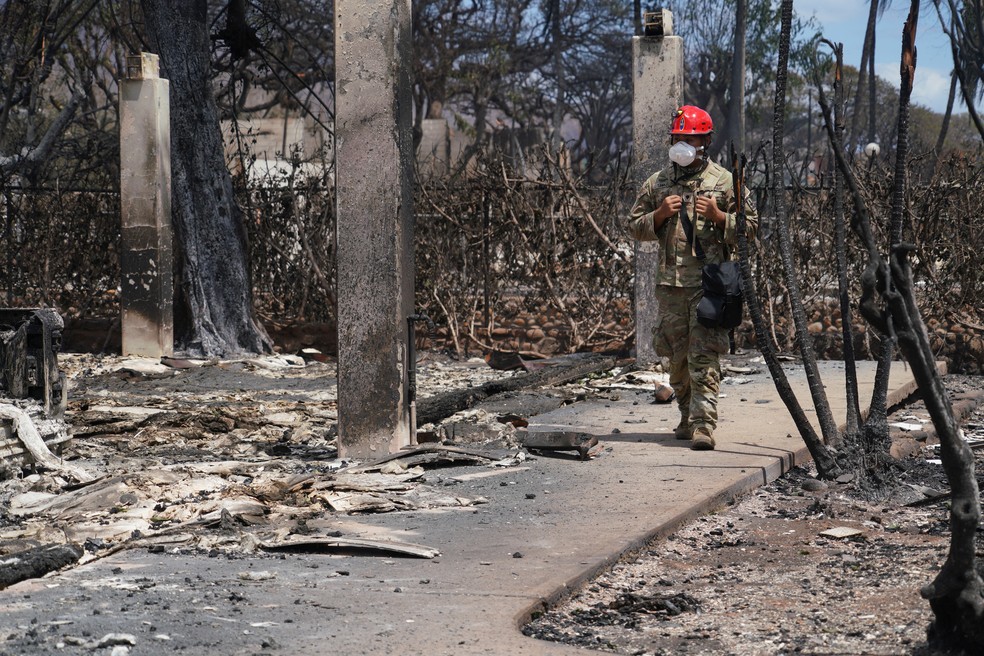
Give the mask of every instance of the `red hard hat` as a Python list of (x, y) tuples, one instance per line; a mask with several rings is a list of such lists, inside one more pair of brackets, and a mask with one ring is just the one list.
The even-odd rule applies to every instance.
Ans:
[(686, 105), (681, 107), (677, 110), (672, 122), (670, 133), (672, 135), (703, 135), (713, 133), (713, 125), (711, 117), (705, 110), (695, 106)]

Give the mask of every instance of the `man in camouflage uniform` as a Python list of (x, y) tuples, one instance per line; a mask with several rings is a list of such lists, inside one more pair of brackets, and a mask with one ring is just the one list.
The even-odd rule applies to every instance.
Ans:
[[(724, 328), (707, 328), (696, 321), (696, 308), (702, 297), (701, 272), (703, 264), (727, 262), (737, 249), (736, 204), (731, 172), (706, 158), (713, 130), (712, 118), (703, 109), (686, 105), (677, 111), (671, 126), (670, 166), (656, 173), (644, 183), (630, 214), (629, 230), (635, 239), (660, 242), (656, 293), (660, 312), (652, 335), (656, 354), (669, 359), (670, 384), (675, 392), (682, 419), (673, 432), (680, 439), (690, 439), (693, 450), (711, 450), (715, 445), (713, 434), (717, 424), (717, 400), (721, 376), (719, 357), (729, 346), (728, 330)], [(757, 215), (746, 191), (744, 205), (748, 239), (753, 239), (758, 223)], [(681, 216), (685, 213), (691, 223), (694, 236), (699, 241), (706, 259), (701, 263), (693, 240), (688, 238)]]

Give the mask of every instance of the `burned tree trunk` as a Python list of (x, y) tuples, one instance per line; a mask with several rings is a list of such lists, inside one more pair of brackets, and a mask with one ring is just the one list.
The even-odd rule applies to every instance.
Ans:
[(739, 261), (742, 278), (743, 294), (754, 329), (757, 344), (770, 373), (781, 399), (786, 406), (815, 463), (822, 478), (832, 479), (841, 474), (840, 467), (833, 452), (821, 441), (791, 387), (779, 360), (774, 344), (767, 334), (766, 325), (751, 270), (748, 239), (745, 228), (744, 196), (745, 190), (744, 172), (746, 162), (743, 154), (740, 162), (732, 145), (732, 161), (733, 177), (738, 208), (736, 215)]
[[(886, 488), (891, 486), (887, 472), (893, 462), (889, 455), (890, 440), (887, 419), (887, 394), (891, 362), (896, 340), (887, 336), (883, 339), (867, 418), (862, 423), (860, 418), (850, 305), (847, 292), (846, 246), (843, 204), (843, 184), (846, 180), (854, 202), (856, 216), (855, 231), (860, 221), (868, 231), (870, 225), (867, 210), (858, 190), (857, 182), (847, 162), (843, 134), (843, 125), (840, 117), (843, 99), (841, 88), (843, 66), (842, 45), (825, 40), (821, 41), (831, 47), (835, 55), (835, 96), (833, 113), (826, 98), (821, 80), (817, 75), (815, 82), (829, 142), (836, 161), (835, 200), (838, 268), (841, 310), (842, 314), (848, 409), (843, 461), (857, 476), (855, 484), (858, 489), (875, 496), (882, 494)], [(875, 261), (880, 256), (871, 239), (868, 252), (869, 261)]]
[[(755, 331), (757, 345), (765, 360), (778, 392), (816, 464), (821, 477), (830, 479), (842, 474), (835, 452), (818, 436), (791, 387), (778, 359), (773, 343), (769, 338), (751, 272), (748, 245), (744, 227), (744, 155), (741, 164), (732, 147), (733, 176), (738, 207), (737, 228), (740, 266), (745, 299)], [(784, 270), (787, 274), (791, 294), (796, 293), (792, 305), (804, 314), (795, 279), (792, 275), (792, 260), (788, 229), (785, 225), (782, 150), (783, 119), (785, 108), (785, 87), (789, 54), (792, 2), (784, 0), (782, 7), (782, 26), (774, 108), (774, 134), (773, 167), (778, 173), (773, 183)], [(837, 432), (824, 394), (822, 399), (813, 398), (821, 418), (821, 427), (825, 436)], [(812, 392), (818, 385), (822, 386), (814, 358), (811, 369), (808, 365), (807, 374)], [(796, 329), (804, 342), (808, 336), (803, 315), (803, 330)], [(824, 418), (824, 407), (828, 418)]]
[[(844, 202), (843, 175), (839, 168), (835, 168), (834, 174), (835, 247), (838, 273), (838, 292), (842, 321), (843, 354), (845, 366), (845, 381), (847, 410), (845, 431), (847, 435), (856, 436), (861, 426), (858, 383), (853, 338), (853, 325), (849, 291)], [(843, 79), (843, 44), (834, 45), (831, 41), (822, 40), (833, 49), (835, 60), (834, 93), (834, 106), (833, 110), (834, 126), (833, 135), (834, 139), (833, 148), (842, 150), (844, 145), (844, 125), (842, 116), (844, 100)], [(818, 88), (818, 94), (822, 94), (822, 88)]]
[(940, 440), (940, 455), (952, 494), (950, 548), (945, 562), (934, 581), (919, 592), (930, 602), (935, 618), (930, 628), (931, 640), (972, 653), (981, 653), (984, 648), (984, 580), (976, 558), (976, 535), (981, 516), (979, 491), (974, 471), (975, 460), (973, 452), (960, 435), (947, 394), (938, 370), (925, 326), (922, 321), (912, 288), (907, 248), (901, 247), (892, 252), (891, 273), (896, 290), (895, 296), (888, 298), (888, 307), (903, 352), (912, 369)]
[[(930, 633), (932, 638), (946, 645), (978, 654), (984, 647), (984, 583), (976, 559), (976, 534), (981, 516), (979, 492), (974, 470), (974, 456), (968, 445), (961, 439), (948, 397), (935, 361), (926, 328), (922, 321), (913, 290), (908, 255), (912, 247), (900, 243), (893, 247), (890, 257), (891, 282), (882, 293), (886, 303), (888, 328), (895, 331), (900, 347), (911, 366), (940, 439), (942, 463), (952, 492), (950, 549), (944, 565), (934, 581), (920, 592), (929, 601), (935, 616)], [(920, 1), (912, 0), (903, 35), (897, 157), (892, 229), (893, 236), (901, 234), (902, 206), (905, 190), (905, 159), (908, 147), (908, 107), (916, 66), (915, 40)]]
[(272, 342), (254, 316), (251, 281), (244, 218), (234, 198), (231, 177), (225, 164), (219, 118), (211, 84), (210, 44), (206, 0), (173, 0), (169, 2), (140, 1), (145, 18), (148, 42), (159, 53), (165, 77), (170, 79), (172, 192), (172, 219), (177, 245), (175, 298), (175, 328), (177, 345), (193, 354), (208, 356), (230, 356), (235, 354), (269, 352)]
[(786, 208), (784, 183), (785, 157), (783, 150), (786, 81), (787, 79), (792, 11), (792, 0), (783, 0), (781, 7), (782, 28), (780, 38), (773, 120), (773, 169), (776, 173), (773, 182), (773, 192), (781, 261), (790, 298), (790, 303), (807, 381), (810, 389), (823, 437), (830, 446), (837, 446), (841, 439), (829, 405), (819, 372), (807, 325), (807, 320), (792, 255), (792, 248)]
[[(813, 459), (822, 478), (835, 478), (842, 473), (834, 450), (817, 435), (786, 377), (771, 341), (766, 333), (766, 326), (749, 264), (748, 239), (745, 234), (744, 197), (745, 188), (744, 173), (745, 168), (744, 155), (740, 164), (732, 145), (732, 166), (738, 209), (737, 217), (738, 252), (745, 298), (755, 331), (755, 339), (782, 400)], [(773, 184), (783, 266), (795, 310), (798, 306), (802, 321), (802, 332), (797, 328), (803, 346), (807, 377), (817, 410), (823, 435), (829, 440), (838, 436), (822, 385), (806, 329), (806, 320), (798, 287), (793, 276), (792, 256), (784, 202), (782, 138), (786, 100), (786, 78), (789, 61), (789, 36), (792, 23), (792, 0), (782, 2), (782, 29), (779, 39), (779, 62), (776, 74), (776, 89), (773, 124), (773, 169), (779, 172)]]
[(4, 565), (0, 570), (0, 589), (6, 588), (22, 581), (33, 578), (39, 578), (49, 573), (76, 563), (84, 553), (82, 547), (76, 544), (51, 544), (34, 547), (24, 551), (4, 556)]
[[(847, 368), (848, 402), (855, 404), (848, 408), (848, 425), (845, 437), (844, 462), (859, 476), (857, 486), (870, 492), (880, 493), (886, 484), (885, 470), (891, 461), (888, 457), (889, 437), (886, 415), (887, 388), (891, 351), (884, 351), (879, 359), (868, 416), (862, 425), (859, 420), (858, 393), (853, 350), (847, 350), (853, 334), (847, 327), (851, 322), (846, 286), (846, 251), (846, 244), (842, 243), (843, 221), (843, 199), (838, 202), (838, 253), (842, 311), (844, 324), (845, 354)], [(860, 194), (855, 176), (847, 161), (843, 140), (843, 129), (838, 129), (839, 119), (834, 117), (824, 91), (822, 82), (817, 74), (814, 80), (828, 138), (839, 174), (836, 180), (838, 196), (844, 195), (840, 185), (846, 182), (855, 206), (855, 217), (852, 227), (861, 237), (868, 250), (869, 265), (862, 279), (870, 278), (876, 262), (881, 260), (870, 229), (870, 222), (864, 201)], [(841, 79), (842, 61), (840, 44), (836, 45), (826, 40), (822, 40), (833, 49), (836, 57), (835, 72), (835, 89)], [(894, 344), (894, 340), (884, 339), (883, 350)], [(838, 93), (835, 102), (839, 104), (841, 97)]]
[[(930, 602), (935, 618), (930, 630), (931, 639), (953, 649), (974, 653), (984, 651), (984, 582), (976, 558), (976, 535), (981, 514), (979, 492), (974, 470), (974, 456), (968, 445), (960, 438), (956, 421), (931, 348), (927, 331), (919, 312), (913, 289), (908, 254), (913, 248), (910, 244), (893, 244), (887, 265), (880, 257), (873, 257), (863, 279), (865, 297), (862, 302), (862, 313), (879, 331), (895, 336), (919, 386), (940, 440), (942, 464), (951, 487), (951, 538), (948, 556), (936, 579), (920, 591)], [(899, 122), (893, 223), (901, 223), (902, 200), (905, 192), (905, 160), (908, 144), (908, 107), (916, 65), (915, 37), (920, 0), (911, 0), (909, 16), (903, 31)], [(871, 254), (875, 249), (870, 229), (862, 224), (859, 231)]]
[(418, 406), (416, 415), (418, 427), (428, 423), (435, 423), (498, 394), (520, 390), (559, 384), (611, 369), (616, 364), (613, 357), (601, 355), (590, 355), (582, 358), (575, 358), (563, 365), (500, 380), (489, 381), (477, 387), (460, 390), (454, 390), (421, 400)]

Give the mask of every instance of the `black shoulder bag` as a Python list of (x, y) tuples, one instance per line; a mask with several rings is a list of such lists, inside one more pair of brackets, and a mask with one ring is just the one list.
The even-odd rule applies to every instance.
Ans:
[(689, 242), (693, 242), (697, 258), (702, 264), (702, 282), (703, 296), (698, 305), (696, 313), (698, 322), (706, 327), (731, 329), (741, 325), (743, 313), (743, 301), (741, 285), (741, 275), (738, 263), (733, 261), (727, 261), (720, 263), (705, 263), (706, 256), (699, 240), (694, 234), (694, 228), (688, 216), (685, 204), (680, 213), (682, 223)]

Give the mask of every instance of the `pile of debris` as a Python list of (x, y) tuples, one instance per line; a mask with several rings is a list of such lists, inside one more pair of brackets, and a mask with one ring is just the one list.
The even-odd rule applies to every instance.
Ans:
[(0, 466), (5, 471), (37, 465), (78, 478), (82, 473), (64, 463), (52, 453), (60, 451), (69, 438), (68, 427), (64, 420), (67, 397), (66, 375), (58, 369), (57, 355), (61, 344), (62, 319), (53, 309), (0, 309), (0, 454)]
[[(45, 563), (29, 569), (35, 577), (49, 568), (87, 562), (132, 547), (171, 551), (194, 550), (233, 554), (293, 549), (326, 550), (368, 548), (434, 558), (438, 552), (425, 546), (381, 539), (346, 516), (485, 504), (484, 497), (466, 497), (427, 482), (426, 469), (451, 464), (498, 468), (516, 466), (541, 449), (577, 450), (583, 459), (597, 456), (582, 439), (547, 441), (550, 436), (526, 430), (526, 417), (596, 394), (613, 394), (632, 377), (611, 378), (615, 359), (596, 356), (568, 356), (502, 369), (480, 359), (462, 363), (425, 352), (420, 359), (420, 411), (429, 423), (420, 425), (420, 445), (367, 463), (337, 458), (337, 390), (334, 365), (316, 357), (279, 355), (236, 361), (153, 360), (86, 355), (62, 355), (61, 362), (73, 387), (70, 401), (59, 408), (65, 419), (36, 418), (31, 424), (59, 423), (61, 433), (47, 441), (65, 458), (10, 462), (6, 475), (0, 475), (0, 556)], [(60, 545), (59, 558), (51, 558), (51, 549)], [(634, 383), (652, 389), (652, 381)]]

